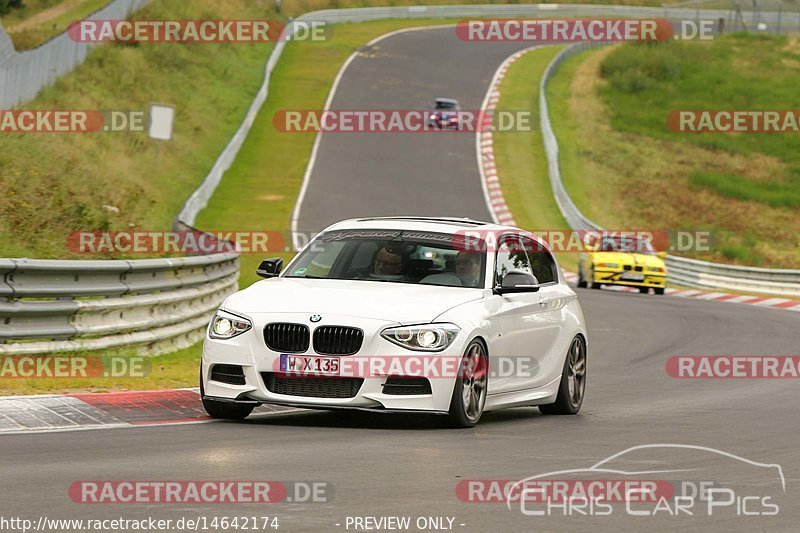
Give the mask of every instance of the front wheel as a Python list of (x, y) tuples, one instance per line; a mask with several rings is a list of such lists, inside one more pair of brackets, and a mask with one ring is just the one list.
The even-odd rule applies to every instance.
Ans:
[(663, 295), (665, 292), (665, 288), (654, 288), (654, 293), (657, 295)]
[(595, 274), (594, 267), (592, 267), (590, 273), (591, 277), (589, 281), (588, 279), (589, 284), (592, 289), (599, 289), (601, 288), (601, 284), (595, 282)]
[(587, 363), (587, 353), (585, 342), (582, 337), (576, 336), (570, 346), (564, 365), (561, 379), (555, 403), (537, 406), (542, 414), (568, 415), (577, 414), (581, 407), (585, 391)]
[(577, 287), (580, 288), (585, 288), (587, 287), (587, 283), (583, 275), (583, 268), (582, 264), (578, 264), (578, 276)]
[(461, 361), (461, 365), (455, 383), (450, 406), (448, 418), (449, 426), (463, 428), (473, 428), (482, 415), (486, 399), (488, 380), (488, 358), (486, 350), (482, 342), (476, 339), (469, 344)]
[(249, 404), (241, 404), (211, 400), (205, 398), (202, 378), (201, 374), (200, 385), (200, 393), (202, 404), (208, 415), (215, 419), (238, 420), (242, 420), (249, 416), (255, 407), (255, 405)]

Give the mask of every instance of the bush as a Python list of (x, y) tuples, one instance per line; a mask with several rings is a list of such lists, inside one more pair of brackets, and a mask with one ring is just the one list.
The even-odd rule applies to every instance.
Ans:
[(622, 92), (631, 93), (641, 92), (653, 87), (657, 82), (679, 78), (681, 74), (681, 66), (678, 51), (678, 47), (671, 43), (638, 43), (625, 46), (615, 53), (608, 56), (602, 63), (600, 69), (601, 76), (608, 80), (612, 87)]
[(12, 9), (24, 7), (23, 6), (22, 0), (0, 0), (0, 15), (5, 15), (9, 13)]

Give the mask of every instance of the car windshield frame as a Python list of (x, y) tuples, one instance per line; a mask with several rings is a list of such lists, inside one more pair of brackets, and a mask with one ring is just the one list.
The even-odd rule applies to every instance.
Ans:
[[(488, 256), (484, 247), (476, 246), (462, 235), (423, 230), (389, 229), (342, 229), (321, 233), (304, 248), (289, 264), (280, 275), (281, 278), (350, 281), (365, 281), (443, 287), (478, 289), (485, 289)], [(480, 256), (480, 273), (475, 285), (455, 285), (447, 283), (421, 282), (425, 278), (434, 274), (451, 274), (457, 277), (454, 262), (451, 269), (449, 263), (460, 251), (467, 251)], [(385, 275), (374, 272), (376, 257), (381, 248), (398, 250), (404, 257), (400, 275)], [(340, 249), (334, 252), (330, 265), (324, 264), (320, 267), (335, 275), (321, 275), (312, 269), (312, 263), (328, 251), (327, 244), (338, 242), (344, 243)], [(377, 246), (366, 267), (353, 266), (353, 261), (361, 245), (372, 242)], [(421, 247), (431, 248), (432, 258), (411, 258)], [(327, 245), (323, 248), (318, 247), (322, 242)], [(423, 269), (422, 262), (429, 267)]]
[[(651, 244), (647, 239), (642, 239), (633, 236), (629, 237), (622, 237), (618, 235), (612, 235), (610, 236), (603, 236), (597, 250), (599, 252), (634, 253), (649, 255), (657, 255)], [(607, 248), (607, 242), (611, 247)]]

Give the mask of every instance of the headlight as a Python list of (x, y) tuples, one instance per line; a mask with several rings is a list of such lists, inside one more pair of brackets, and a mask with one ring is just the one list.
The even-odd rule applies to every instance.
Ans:
[(389, 328), (382, 331), (381, 336), (391, 342), (408, 349), (418, 351), (427, 351), (432, 352), (444, 350), (451, 344), (458, 334), (460, 330), (456, 325), (448, 323), (443, 323), (439, 324), (430, 324)]
[(649, 271), (658, 272), (662, 272), (665, 270), (661, 267), (648, 266), (647, 269)]
[(615, 263), (601, 263), (597, 265), (599, 266), (597, 267), (604, 268), (612, 268), (614, 269), (619, 268), (619, 264)]
[(209, 337), (216, 339), (229, 339), (239, 335), (251, 329), (252, 323), (248, 319), (233, 314), (220, 309), (216, 313), (213, 318), (209, 327)]

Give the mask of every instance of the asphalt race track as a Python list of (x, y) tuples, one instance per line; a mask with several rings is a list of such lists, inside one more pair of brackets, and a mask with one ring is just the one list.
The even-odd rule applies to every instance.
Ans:
[[(185, 425), (2, 436), (1, 516), (84, 518), (267, 515), (280, 517), (280, 531), (346, 531), (347, 516), (383, 516), (452, 517), (455, 531), (590, 530), (749, 530), (798, 531), (800, 511), (796, 506), (800, 466), (797, 380), (692, 380), (669, 378), (664, 365), (672, 355), (798, 355), (798, 314), (753, 306), (607, 291), (578, 290), (589, 328), (589, 368), (587, 394), (580, 416), (544, 417), (531, 407), (486, 414), (475, 430), (438, 429), (435, 419), (362, 413), (308, 412), (254, 417), (243, 423), (217, 422)], [(323, 138), (298, 225), (301, 230), (318, 230), (333, 221), (351, 216), (407, 214), (488, 217), (476, 167), (473, 135), (384, 135), (326, 134)], [(692, 516), (632, 516), (617, 506), (610, 516), (524, 516), (516, 504), (461, 502), (455, 493), (458, 482), (469, 479), (513, 480), (559, 470), (584, 468), (634, 446), (665, 443), (714, 448), (754, 462), (780, 465), (787, 484), (783, 493), (773, 470), (699, 450), (654, 448), (616, 460), (617, 470), (672, 470), (649, 479), (731, 481), (741, 484), (737, 497), (769, 494), (780, 509), (776, 516), (743, 516), (743, 511), (765, 510), (757, 504), (716, 509), (710, 518), (701, 505)], [(345, 74), (333, 103), (335, 108), (419, 108), (438, 96), (459, 97), (465, 109), (476, 109), (498, 64), (521, 45), (461, 44), (448, 29), (398, 34), (356, 59)], [(66, 491), (76, 480), (132, 480), (323, 480), (333, 485), (333, 499), (327, 503), (283, 503), (265, 506), (83, 505), (71, 502)]]

